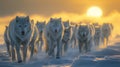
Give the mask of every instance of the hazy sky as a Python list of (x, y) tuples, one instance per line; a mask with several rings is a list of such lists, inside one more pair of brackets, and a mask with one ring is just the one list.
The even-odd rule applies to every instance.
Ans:
[(19, 12), (22, 13), (29, 14), (27, 15), (36, 14), (45, 16), (49, 16), (55, 13), (64, 12), (72, 13), (81, 14), (86, 13), (87, 9), (92, 6), (96, 6), (100, 7), (103, 11), (103, 15), (105, 16), (114, 11), (118, 11), (119, 13), (120, 9), (120, 0), (0, 0), (0, 17), (1, 17), (14, 14)]
[(5, 28), (5, 26), (9, 24), (12, 19), (15, 18), (16, 15), (20, 16), (29, 15), (31, 16), (29, 17), (35, 20), (33, 21), (49, 20), (50, 17), (62, 17), (62, 20), (67, 20), (69, 19), (71, 21), (76, 22), (76, 23), (81, 21), (82, 20), (87, 19), (85, 18), (89, 19), (90, 18), (85, 16), (87, 15), (85, 15), (88, 9), (92, 6), (97, 6), (102, 9), (103, 13), (103, 16), (99, 18), (99, 20), (94, 18), (94, 19), (92, 18), (93, 21), (97, 21), (98, 23), (102, 23), (106, 21), (112, 23), (113, 23), (114, 27), (114, 32), (113, 30), (114, 36), (118, 34), (120, 34), (119, 31), (120, 33), (120, 26), (118, 25), (120, 25), (119, 21), (120, 23), (119, 17), (120, 19), (120, 0), (0, 0), (0, 43), (4, 43), (3, 39), (3, 35)]

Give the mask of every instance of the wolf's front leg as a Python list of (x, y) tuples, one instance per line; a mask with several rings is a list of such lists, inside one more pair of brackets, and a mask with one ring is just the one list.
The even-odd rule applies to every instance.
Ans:
[(16, 44), (16, 48), (15, 46), (16, 50), (18, 63), (21, 63), (22, 61), (20, 51), (20, 44)]
[(12, 61), (15, 61), (16, 60), (15, 55), (15, 50), (14, 46), (11, 47), (12, 51)]
[(94, 44), (92, 38), (90, 41), (86, 42), (85, 47), (86, 52), (90, 52), (93, 45)]
[(32, 43), (30, 44), (31, 50), (30, 58), (32, 58), (34, 51), (34, 43)]
[(7, 48), (7, 51), (10, 57), (13, 56), (11, 54), (11, 50), (10, 46), (12, 46), (10, 44), (6, 44)]
[(51, 44), (49, 45), (51, 45), (48, 53), (50, 57), (51, 56), (54, 56), (54, 51), (55, 45), (52, 41)]
[(23, 45), (23, 61), (25, 62), (26, 61), (27, 53), (27, 45)]
[(48, 55), (51, 56), (52, 55), (53, 47), (53, 40), (49, 40), (48, 43), (48, 49), (49, 47), (48, 51)]
[(52, 52), (51, 54), (54, 58), (55, 54), (55, 48), (57, 44), (58, 43), (53, 43)]
[(82, 53), (83, 42), (82, 44), (80, 41), (81, 40), (78, 41), (79, 53)]
[(109, 37), (106, 37), (106, 46), (110, 45), (109, 44)]
[(56, 59), (59, 59), (60, 57), (61, 54), (62, 56), (62, 40), (58, 41), (57, 42), (57, 50)]
[(40, 48), (41, 51), (42, 49), (43, 43), (43, 39), (41, 39)]
[(89, 48), (88, 46), (90, 45), (90, 42), (86, 42), (84, 47), (85, 51), (85, 53), (87, 53)]

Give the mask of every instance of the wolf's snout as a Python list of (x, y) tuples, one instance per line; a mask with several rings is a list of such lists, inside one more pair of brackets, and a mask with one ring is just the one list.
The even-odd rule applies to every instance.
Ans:
[(86, 35), (86, 33), (83, 33), (83, 37), (87, 36)]
[(83, 34), (83, 37), (85, 37), (85, 34)]
[(55, 32), (57, 32), (57, 29), (55, 29)]
[(20, 33), (23, 35), (25, 35), (25, 32), (23, 31)]

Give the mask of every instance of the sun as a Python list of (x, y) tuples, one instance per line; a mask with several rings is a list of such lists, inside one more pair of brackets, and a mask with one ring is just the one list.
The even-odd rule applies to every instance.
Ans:
[(102, 12), (101, 8), (100, 8), (96, 6), (92, 6), (94, 7), (90, 7), (87, 11), (87, 16), (92, 17), (101, 17), (102, 16)]

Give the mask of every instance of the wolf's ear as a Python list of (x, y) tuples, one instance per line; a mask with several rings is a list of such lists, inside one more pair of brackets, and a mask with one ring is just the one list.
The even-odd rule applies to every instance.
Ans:
[(6, 30), (8, 27), (9, 26), (5, 26)]
[(53, 20), (53, 18), (50, 18), (49, 22), (52, 22)]
[(54, 18), (50, 18), (50, 21), (54, 20), (52, 19)]
[(67, 21), (69, 23), (70, 23), (68, 19)]
[(46, 24), (46, 21), (44, 21), (44, 24)]
[(38, 24), (40, 22), (38, 21), (35, 23)]
[(31, 20), (31, 24), (33, 28), (34, 25), (34, 20)]
[(82, 23), (80, 20), (79, 24), (81, 25)]
[(78, 24), (75, 24), (75, 27), (78, 27)]
[(17, 15), (16, 17), (16, 22), (20, 21), (19, 20), (19, 17)]
[(31, 21), (32, 22), (34, 22), (33, 18)]
[(62, 20), (61, 16), (59, 19), (60, 20)]
[(26, 20), (28, 23), (30, 19), (29, 16), (26, 16)]
[(58, 18), (61, 23), (62, 18), (61, 20), (61, 18), (62, 17)]

